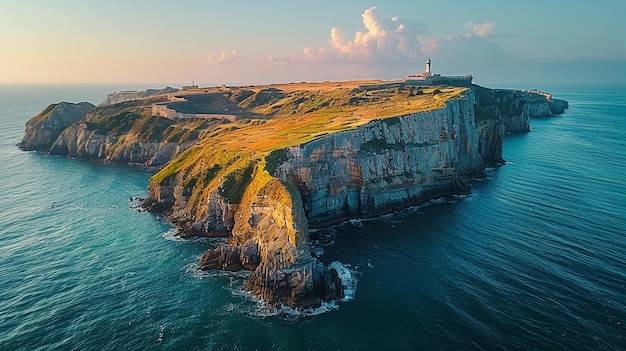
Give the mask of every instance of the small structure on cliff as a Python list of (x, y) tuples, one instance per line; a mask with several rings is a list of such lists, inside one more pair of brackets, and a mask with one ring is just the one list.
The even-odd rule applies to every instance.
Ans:
[(430, 57), (426, 62), (426, 70), (420, 74), (414, 75), (409, 75), (405, 76), (403, 80), (408, 83), (418, 85), (443, 85), (460, 86), (471, 87), (473, 77), (470, 73), (464, 76), (443, 76), (438, 73), (432, 73), (432, 63)]
[(183, 86), (182, 89), (183, 90), (187, 90), (198, 89), (198, 85), (196, 85), (194, 81), (192, 81), (192, 85), (187, 86)]

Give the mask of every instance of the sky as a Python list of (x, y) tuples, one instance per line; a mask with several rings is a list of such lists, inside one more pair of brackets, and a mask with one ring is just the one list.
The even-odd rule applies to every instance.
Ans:
[(0, 0), (0, 83), (122, 83), (181, 86), (193, 83), (203, 85), (237, 85), (313, 81), (365, 79), (397, 79), (424, 71), (426, 59), (431, 58), (433, 72), (450, 75), (472, 74), (476, 83), (491, 86), (514, 86), (518, 84), (626, 84), (626, 0), (527, 0), (520, 2), (485, 0), (459, 1), (446, 0), (376, 1), (357, 0), (273, 1), (234, 0), (230, 1), (194, 0), (114, 0), (98, 1), (54, 0)]

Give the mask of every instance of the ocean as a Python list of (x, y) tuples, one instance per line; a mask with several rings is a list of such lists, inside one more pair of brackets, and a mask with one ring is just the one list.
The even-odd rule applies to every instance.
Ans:
[(327, 312), (306, 316), (268, 311), (240, 289), (244, 279), (241, 275), (195, 271), (203, 252), (215, 242), (202, 239), (181, 240), (163, 218), (131, 209), (138, 198), (147, 196), (148, 170), (21, 151), (15, 146), (22, 138), (26, 121), (52, 103), (63, 101), (101, 103), (110, 91), (145, 87), (90, 85), (0, 85), (0, 165), (3, 175), (0, 184), (0, 350), (524, 350), (626, 350), (626, 87), (588, 87), (562, 86), (538, 87), (570, 102), (570, 109), (556, 118), (531, 120), (531, 133), (506, 136), (503, 155), (507, 164), (487, 170), (488, 177), (472, 181), (471, 195), (446, 198), (377, 219), (350, 222), (311, 233), (314, 244), (324, 263), (338, 261), (350, 269), (357, 282), (353, 299), (327, 307)]

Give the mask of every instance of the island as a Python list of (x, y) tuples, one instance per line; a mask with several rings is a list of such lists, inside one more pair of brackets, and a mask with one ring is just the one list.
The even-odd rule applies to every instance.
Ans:
[(143, 209), (164, 215), (185, 236), (228, 237), (226, 244), (206, 251), (198, 267), (204, 270), (251, 271), (243, 288), (271, 305), (303, 309), (318, 307), (324, 302), (343, 298), (346, 287), (336, 266), (323, 264), (311, 251), (308, 242), (310, 229), (323, 227), (354, 219), (374, 217), (447, 195), (469, 193), (469, 179), (483, 176), (486, 166), (502, 164), (502, 140), (507, 133), (528, 132), (530, 118), (555, 116), (564, 112), (568, 103), (538, 90), (490, 89), (470, 83), (472, 76), (456, 79), (425, 75), (394, 81), (356, 81), (277, 84), (260, 86), (183, 87), (112, 93), (99, 107), (88, 103), (60, 103), (51, 105), (28, 122), (21, 149), (82, 158), (93, 158), (152, 167), (155, 171), (149, 182), (149, 195), (142, 203)]

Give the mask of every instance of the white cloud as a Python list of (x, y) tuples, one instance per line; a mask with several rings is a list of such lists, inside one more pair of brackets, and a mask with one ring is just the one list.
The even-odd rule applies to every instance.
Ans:
[(221, 53), (217, 53), (213, 52), (206, 55), (206, 62), (212, 64), (223, 64), (240, 63), (245, 62), (245, 58), (238, 54), (236, 50), (231, 51), (233, 52), (228, 53), (222, 50)]
[(293, 53), (289, 55), (273, 55), (269, 56), (268, 61), (269, 65), (280, 64), (291, 63), (296, 62), (297, 58), (295, 53)]
[(474, 35), (479, 35), (477, 36), (484, 37), (490, 35), (493, 31), (495, 29), (496, 23), (491, 22), (479, 23), (475, 23), (471, 21), (470, 21), (466, 23), (466, 28), (470, 29)]
[[(428, 35), (426, 24), (420, 21), (398, 17), (393, 17), (379, 14), (376, 7), (365, 9), (361, 16), (364, 29), (351, 35), (336, 27), (331, 28), (327, 46), (305, 47), (301, 54), (270, 56), (268, 60), (269, 66), (292, 62), (294, 67), (304, 64), (316, 63), (319, 68), (324, 67), (324, 73), (341, 74), (347, 79), (368, 77), (391, 78), (413, 73), (420, 73), (427, 58), (432, 58), (435, 73), (456, 74), (474, 73), (483, 75), (495, 67), (503, 67), (512, 60), (494, 39), (500, 37), (493, 34), (496, 24), (492, 22), (479, 23), (469, 22), (465, 24), (472, 34), (461, 33), (437, 36)], [(316, 69), (309, 71), (320, 73)]]
[(369, 61), (383, 58), (388, 59), (393, 58), (414, 59), (421, 54), (417, 35), (427, 32), (426, 26), (423, 22), (397, 17), (379, 16), (376, 6), (365, 10), (361, 16), (366, 32), (357, 31), (352, 39), (348, 40), (343, 30), (334, 26), (330, 32), (329, 47), (308, 47), (303, 50), (305, 59), (311, 61), (334, 60)]

